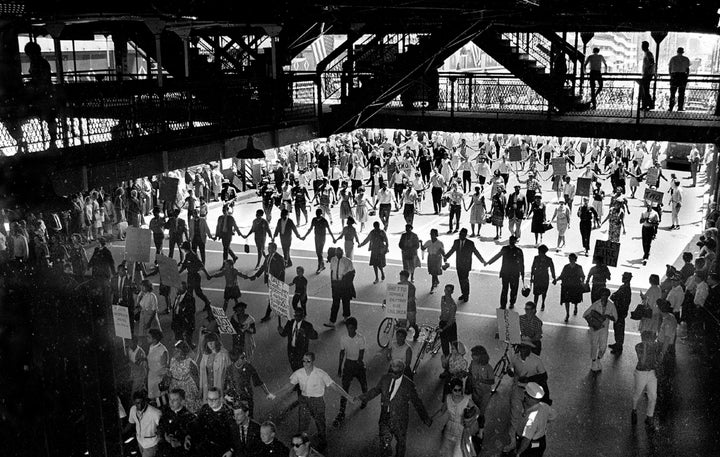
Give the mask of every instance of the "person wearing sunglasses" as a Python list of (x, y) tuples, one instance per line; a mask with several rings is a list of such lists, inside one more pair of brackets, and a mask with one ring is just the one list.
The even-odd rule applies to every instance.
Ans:
[(310, 439), (307, 433), (302, 432), (294, 435), (291, 440), (291, 446), (289, 454), (289, 457), (323, 457), (321, 453), (320, 453), (311, 446)]
[(458, 441), (462, 436), (464, 428), (463, 415), (466, 408), (474, 405), (470, 395), (464, 394), (463, 380), (459, 378), (453, 378), (450, 382), (450, 393), (445, 397), (445, 401), (442, 406), (433, 416), (447, 414), (447, 421), (443, 431), (442, 442), (439, 455), (451, 457)]

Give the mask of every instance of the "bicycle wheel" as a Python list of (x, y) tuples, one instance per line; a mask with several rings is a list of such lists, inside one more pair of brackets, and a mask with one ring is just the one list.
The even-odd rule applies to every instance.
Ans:
[(428, 351), (431, 355), (433, 357), (440, 351), (441, 347), (441, 339), (438, 331), (432, 343), (433, 344), (429, 346)]
[(394, 320), (390, 317), (385, 317), (381, 322), (378, 328), (377, 335), (377, 342), (380, 347), (384, 349), (388, 347), (390, 343), (393, 336), (394, 330)]
[(419, 351), (412, 369), (413, 375), (417, 370), (419, 366), (420, 362), (424, 356), (427, 346), (429, 345), (427, 340), (425, 340), (422, 345)]
[(502, 381), (502, 380), (505, 375), (507, 370), (508, 362), (507, 358), (504, 355), (496, 364), (493, 370), (495, 381), (491, 390), (491, 394), (494, 394), (497, 390)]

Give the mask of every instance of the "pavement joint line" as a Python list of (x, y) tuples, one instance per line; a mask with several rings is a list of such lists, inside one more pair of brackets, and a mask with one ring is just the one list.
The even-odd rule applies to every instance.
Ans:
[[(588, 330), (586, 326), (571, 324), (549, 322), (543, 321), (543, 325), (545, 325), (562, 328), (571, 328), (581, 330)], [(457, 311), (456, 314), (465, 316), (485, 318), (495, 320), (496, 316), (487, 314), (462, 311)], [(378, 303), (354, 300), (350, 303), (355, 306), (355, 304), (374, 307), (382, 307), (382, 304)], [(241, 290), (243, 294), (253, 295), (268, 296), (268, 292), (251, 291)], [(314, 300), (331, 302), (332, 298), (312, 296), (308, 296), (308, 299)], [(435, 308), (421, 307), (417, 307), (418, 310), (428, 311), (438, 313), (441, 311)], [(220, 292), (224, 292), (224, 289), (216, 288), (203, 288), (204, 291)], [(628, 335), (640, 336), (640, 332), (634, 332), (625, 330), (625, 334)], [(153, 285), (159, 286), (158, 282)], [(610, 331), (613, 331), (611, 327)]]

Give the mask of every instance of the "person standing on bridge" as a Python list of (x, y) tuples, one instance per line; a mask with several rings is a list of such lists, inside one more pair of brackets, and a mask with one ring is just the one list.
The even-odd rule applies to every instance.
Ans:
[(597, 105), (596, 101), (597, 97), (603, 88), (603, 84), (602, 67), (607, 73), (608, 69), (607, 64), (604, 57), (600, 53), (600, 49), (596, 47), (593, 50), (593, 54), (587, 57), (584, 64), (584, 67), (590, 66), (589, 78), (590, 86), (591, 103), (592, 109), (596, 109)]
[(677, 111), (683, 111), (684, 109), (685, 94), (690, 68), (690, 62), (688, 58), (684, 56), (684, 48), (680, 46), (677, 50), (677, 54), (669, 60), (670, 88), (670, 98), (668, 111), (671, 111), (675, 105), (675, 96), (677, 91), (678, 97)]
[(649, 48), (649, 41), (642, 41), (641, 46), (644, 55), (642, 65), (642, 76), (640, 82), (640, 89), (641, 105), (640, 109), (647, 111), (654, 109), (654, 101), (650, 92), (650, 83), (655, 75), (656, 69), (655, 60), (653, 55)]

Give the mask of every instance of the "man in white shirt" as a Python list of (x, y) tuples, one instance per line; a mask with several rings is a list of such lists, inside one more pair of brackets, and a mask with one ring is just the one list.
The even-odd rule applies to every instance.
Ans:
[(681, 188), (679, 179), (673, 182), (672, 192), (670, 196), (671, 217), (672, 223), (670, 229), (680, 230), (679, 219), (679, 211), (682, 205), (683, 199), (683, 192)]
[[(341, 349), (339, 354), (338, 375), (341, 377), (342, 387), (347, 392), (353, 379), (357, 378), (360, 384), (361, 390), (363, 394), (367, 392), (367, 385), (364, 358), (366, 347), (366, 339), (357, 329), (358, 323), (354, 317), (349, 317), (346, 321), (347, 334), (341, 338)], [(347, 401), (344, 397), (340, 399), (340, 409), (333, 423), (333, 427), (339, 427), (344, 420)]]
[(525, 407), (524, 416), (525, 420), (522, 425), (522, 429), (518, 429), (517, 433), (519, 440), (516, 453), (517, 457), (526, 456), (541, 457), (546, 447), (546, 438), (548, 423), (556, 419), (558, 413), (546, 403), (541, 401), (545, 394), (544, 389), (536, 383), (530, 381), (525, 388)]
[[(599, 53), (600, 49), (596, 47), (593, 50), (593, 54), (587, 57), (584, 64), (584, 67), (590, 66), (589, 78), (591, 93), (591, 101), (592, 109), (596, 109), (596, 96), (602, 91), (603, 87), (602, 69), (604, 65), (605, 72), (607, 72), (607, 64), (603, 56)], [(597, 83), (597, 89), (595, 88)]]
[(690, 67), (690, 62), (688, 58), (684, 56), (684, 49), (680, 46), (677, 50), (677, 54), (669, 60), (670, 88), (670, 98), (668, 111), (672, 111), (675, 104), (675, 99), (676, 91), (678, 94), (678, 111), (684, 111), (684, 106), (685, 92), (687, 84)]
[(141, 457), (153, 457), (156, 455), (158, 444), (160, 440), (156, 430), (160, 421), (161, 411), (149, 404), (146, 397), (147, 393), (144, 391), (138, 391), (133, 394), (133, 400), (134, 404), (131, 408), (129, 413), (127, 429), (135, 425), (136, 437)]
[(325, 323), (324, 326), (334, 328), (340, 304), (342, 301), (343, 313), (343, 318), (346, 319), (351, 316), (350, 309), (350, 300), (356, 296), (353, 283), (355, 274), (354, 266), (351, 260), (344, 256), (344, 251), (339, 247), (335, 249), (335, 255), (330, 262), (330, 268), (332, 299), (331, 312), (329, 322)]
[(384, 225), (384, 230), (387, 231), (389, 223), (389, 219), (390, 215), (393, 198), (391, 191), (387, 187), (387, 183), (383, 181), (377, 194), (375, 200), (375, 204), (372, 209), (375, 209), (379, 203), (379, 210), (378, 215), (381, 221)]
[(299, 386), (300, 390), (298, 428), (301, 433), (308, 430), (311, 417), (316, 425), (319, 444), (318, 448), (323, 451), (326, 444), (326, 428), (324, 395), (327, 387), (335, 390), (346, 399), (354, 402), (353, 398), (341, 387), (334, 382), (327, 372), (314, 366), (315, 356), (314, 352), (307, 352), (302, 358), (303, 367), (293, 372), (290, 378), (290, 382), (275, 395), (279, 396), (285, 392)]

